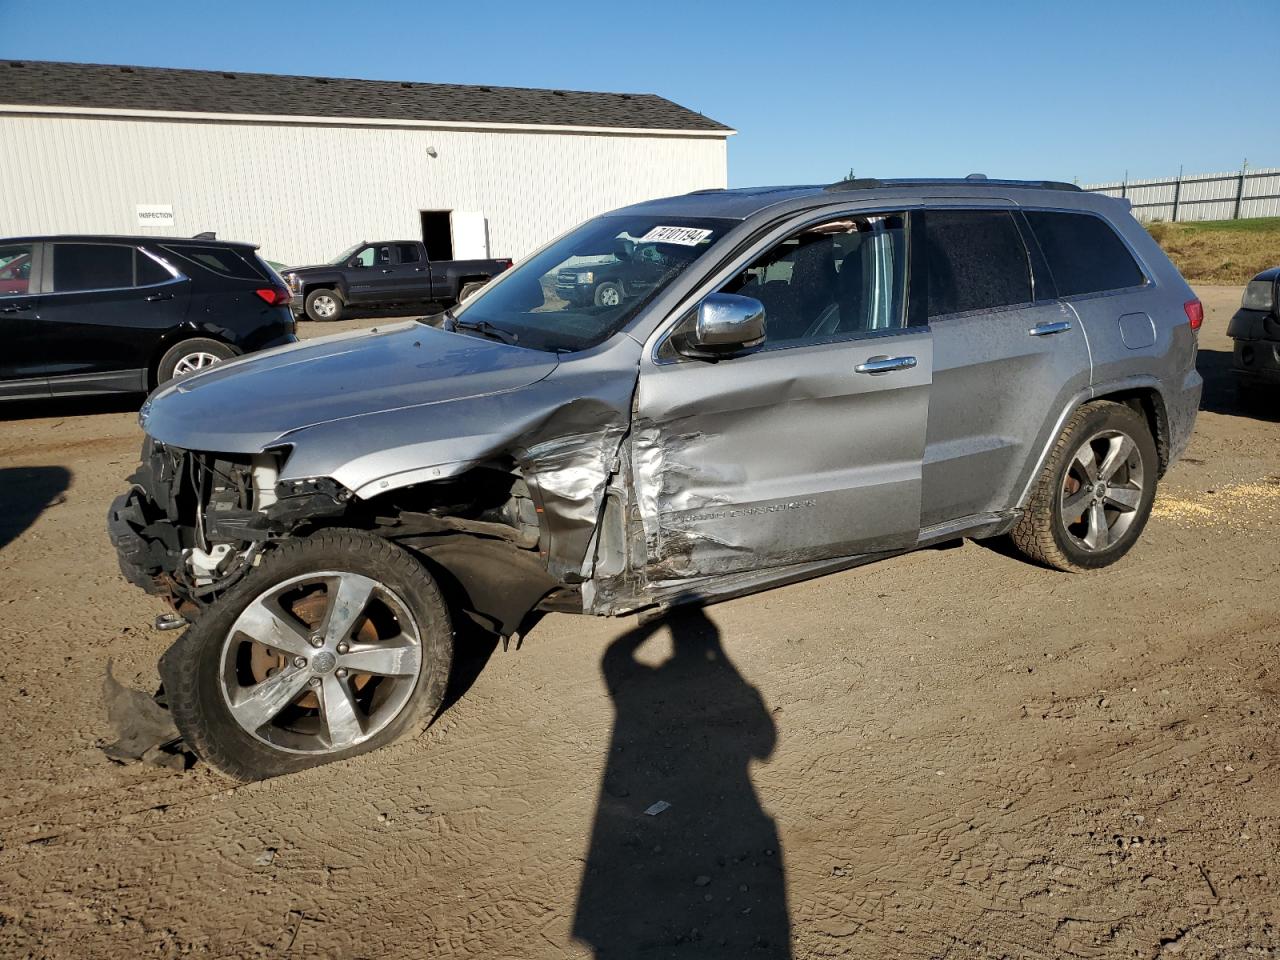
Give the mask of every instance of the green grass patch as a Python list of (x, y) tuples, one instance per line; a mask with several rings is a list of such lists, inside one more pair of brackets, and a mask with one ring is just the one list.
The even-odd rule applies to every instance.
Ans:
[(1173, 223), (1158, 222), (1147, 225), (1149, 231), (1189, 282), (1221, 284), (1245, 284), (1260, 271), (1280, 264), (1280, 217)]

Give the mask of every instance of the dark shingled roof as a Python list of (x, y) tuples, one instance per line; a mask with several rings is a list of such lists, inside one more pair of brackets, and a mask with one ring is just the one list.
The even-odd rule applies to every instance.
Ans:
[(32, 61), (0, 60), (0, 104), (77, 108), (135, 109), (208, 113), (252, 114), (438, 121), (462, 124), (497, 123), (729, 132), (731, 128), (656, 95), (603, 93), (503, 87), (327, 78), (284, 75)]

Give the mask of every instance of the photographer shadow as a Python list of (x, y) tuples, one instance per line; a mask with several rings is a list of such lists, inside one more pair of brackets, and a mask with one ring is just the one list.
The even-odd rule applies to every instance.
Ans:
[[(690, 609), (640, 625), (609, 645), (601, 665), (615, 708), (615, 721), (573, 925), (573, 936), (591, 946), (599, 959), (657, 956), (790, 958), (791, 939), (782, 856), (775, 822), (762, 808), (751, 781), (750, 762), (769, 758), (776, 742), (775, 724), (759, 693), (739, 674), (722, 649), (719, 631), (702, 609)], [(670, 630), (673, 655), (653, 667), (636, 659), (638, 650), (664, 627)]]

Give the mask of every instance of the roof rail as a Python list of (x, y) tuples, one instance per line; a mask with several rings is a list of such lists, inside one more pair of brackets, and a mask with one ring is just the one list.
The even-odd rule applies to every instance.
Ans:
[(864, 178), (846, 179), (829, 184), (824, 189), (829, 192), (851, 191), (898, 187), (921, 186), (974, 187), (1003, 186), (1030, 189), (1039, 189), (1081, 192), (1081, 188), (1077, 185), (1060, 181), (1036, 180), (987, 179), (979, 175), (971, 175), (964, 178), (906, 178), (890, 179)]

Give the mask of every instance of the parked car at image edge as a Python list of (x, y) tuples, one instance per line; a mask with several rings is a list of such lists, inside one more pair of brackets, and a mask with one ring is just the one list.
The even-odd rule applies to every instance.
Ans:
[(0, 399), (28, 399), (64, 395), (149, 391), (161, 383), (230, 358), (296, 341), (288, 293), (279, 277), (258, 258), (253, 244), (181, 238), (67, 235), (0, 239), (0, 325), (5, 335), (5, 349), (0, 354)]
[[(468, 618), (510, 637), (546, 610), (610, 616), (740, 596), (962, 537), (1006, 537), (1025, 558), (1066, 572), (1104, 568), (1126, 555), (1147, 523), (1159, 478), (1189, 441), (1203, 385), (1194, 367), (1203, 308), (1124, 201), (1057, 183), (844, 180), (832, 186), (709, 191), (637, 204), (591, 220), (553, 241), (450, 314), (312, 342), (200, 374), (153, 394), (140, 415), (148, 437), (131, 488), (113, 503), (107, 522), (126, 578), (165, 599), (191, 624), (158, 664), (168, 703), (186, 744), (225, 776), (257, 780), (363, 752), (425, 728), (441, 706), (455, 646), (453, 624)], [(625, 241), (652, 246), (664, 270), (646, 296), (611, 304), (569, 302), (555, 293), (557, 277)]]
[(511, 265), (511, 259), (487, 259), (432, 261), (428, 259), (425, 246), (421, 241), (362, 241), (327, 264), (286, 268), (282, 271), (294, 299), (294, 311), (316, 321), (334, 321), (400, 305), (420, 306), (430, 303), (455, 304)]
[(1258, 274), (1248, 283), (1239, 309), (1229, 323), (1227, 333), (1234, 340), (1233, 367), (1239, 393), (1247, 402), (1265, 402), (1268, 389), (1273, 398), (1280, 389), (1280, 267), (1273, 267)]

